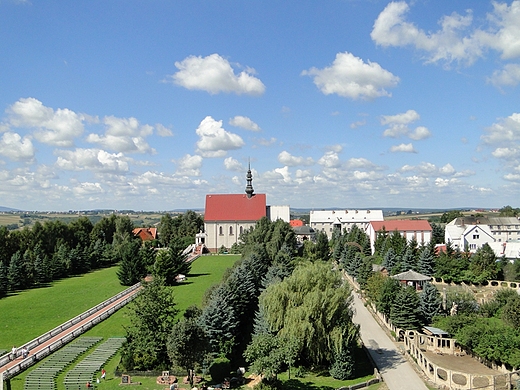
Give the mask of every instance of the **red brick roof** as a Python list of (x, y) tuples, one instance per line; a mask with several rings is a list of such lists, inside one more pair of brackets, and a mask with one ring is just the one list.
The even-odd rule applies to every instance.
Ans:
[(375, 231), (383, 230), (383, 226), (387, 232), (391, 232), (397, 229), (399, 232), (408, 231), (431, 231), (432, 229), (428, 221), (424, 220), (390, 220), (386, 221), (374, 221), (370, 222), (370, 223)]
[(257, 194), (250, 198), (245, 194), (212, 194), (206, 196), (206, 201), (204, 219), (206, 221), (257, 221), (266, 215), (266, 194)]

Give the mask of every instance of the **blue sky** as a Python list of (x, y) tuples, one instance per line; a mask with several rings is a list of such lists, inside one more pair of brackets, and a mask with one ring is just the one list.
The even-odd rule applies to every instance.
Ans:
[(510, 2), (425, 0), (387, 2), (378, 0), (288, 1), (124, 1), (0, 0), (0, 205), (27, 210), (78, 210), (100, 208), (147, 210), (203, 208), (205, 194), (244, 192), (247, 167), (250, 160), (255, 192), (267, 194), (268, 204), (315, 208), (431, 207), (438, 208), (519, 206), (520, 167), (520, 0)]

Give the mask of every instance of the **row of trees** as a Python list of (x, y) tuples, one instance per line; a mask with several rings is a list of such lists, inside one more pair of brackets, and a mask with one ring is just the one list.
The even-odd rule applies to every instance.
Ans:
[(9, 231), (4, 227), (0, 227), (0, 297), (10, 292), (45, 284), (57, 279), (83, 273), (96, 268), (103, 267), (117, 263), (120, 259), (119, 252), (120, 245), (132, 235), (133, 224), (128, 217), (112, 215), (102, 219), (94, 225), (87, 217), (81, 217), (69, 224), (65, 224), (59, 221), (47, 221), (43, 224), (37, 221), (32, 228), (26, 227), (22, 230)]

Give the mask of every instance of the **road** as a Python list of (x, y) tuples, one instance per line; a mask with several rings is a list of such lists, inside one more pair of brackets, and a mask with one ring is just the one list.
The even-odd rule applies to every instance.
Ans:
[(390, 390), (428, 390), (423, 381), (410, 364), (399, 352), (395, 344), (387, 335), (365, 306), (357, 294), (353, 293), (354, 322), (360, 325), (361, 338), (369, 352), (389, 389)]

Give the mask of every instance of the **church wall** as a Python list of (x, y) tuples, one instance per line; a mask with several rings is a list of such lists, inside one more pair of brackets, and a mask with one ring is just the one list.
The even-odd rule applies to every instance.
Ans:
[(256, 221), (218, 221), (212, 222), (205, 221), (205, 231), (207, 235), (207, 240), (206, 245), (210, 252), (218, 252), (219, 248), (223, 245), (229, 250), (234, 243), (237, 243), (241, 242), (239, 238), (241, 233), (256, 225)]

